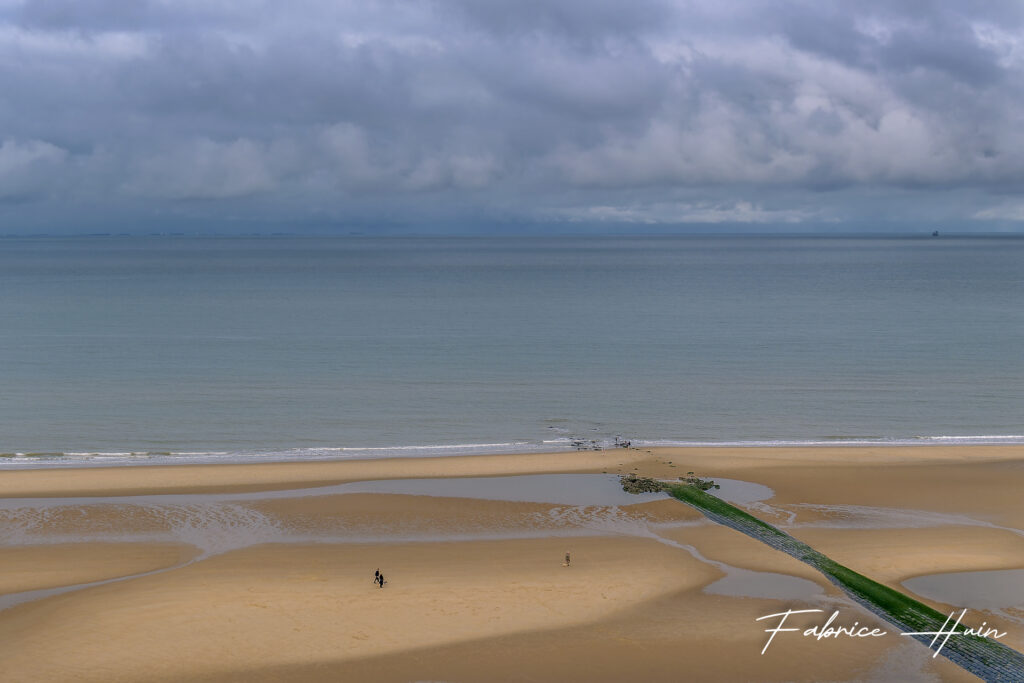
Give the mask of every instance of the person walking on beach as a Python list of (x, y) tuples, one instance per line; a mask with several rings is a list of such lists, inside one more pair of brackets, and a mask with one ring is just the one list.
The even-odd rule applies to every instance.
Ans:
[(379, 582), (380, 578), (380, 572), (379, 568), (375, 571), (374, 582), (376, 584)]
[(570, 553), (568, 550), (565, 555), (565, 561), (564, 566), (569, 567), (570, 565)]
[(379, 586), (381, 588), (383, 588), (385, 581), (384, 575), (378, 572), (378, 576)]

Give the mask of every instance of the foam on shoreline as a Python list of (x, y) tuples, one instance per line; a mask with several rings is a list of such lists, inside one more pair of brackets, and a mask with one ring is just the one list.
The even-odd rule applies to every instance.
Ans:
[[(43, 452), (0, 452), (0, 469), (23, 469), (101, 467), (136, 465), (236, 464), (266, 462), (290, 462), (482, 455), (498, 455), (559, 452), (571, 452), (579, 450), (609, 450), (617, 447), (617, 439), (609, 437), (581, 440), (566, 437), (536, 441), (521, 440), (483, 443), (374, 446), (347, 446), (190, 451), (156, 450), (93, 451), (87, 450)], [(634, 448), (782, 448), (937, 446), (1024, 445), (1024, 435), (934, 435), (905, 437), (860, 436), (830, 436), (817, 438), (799, 439), (705, 440), (687, 439), (630, 439)]]

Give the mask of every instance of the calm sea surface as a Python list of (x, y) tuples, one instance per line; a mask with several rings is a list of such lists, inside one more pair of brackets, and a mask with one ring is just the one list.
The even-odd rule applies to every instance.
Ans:
[(0, 466), (267, 458), (275, 459), (530, 450), (566, 447), (574, 437), (608, 443), (618, 434), (637, 442), (691, 443), (1024, 441), (1024, 238), (463, 238), (150, 238), (0, 239)]

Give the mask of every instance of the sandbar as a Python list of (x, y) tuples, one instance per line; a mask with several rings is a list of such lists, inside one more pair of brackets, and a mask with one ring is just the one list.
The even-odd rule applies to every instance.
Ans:
[[(316, 489), (351, 482), (428, 478), (503, 477), (531, 474), (629, 474), (673, 479), (688, 472), (761, 484), (771, 496), (742, 506), (851, 567), (896, 588), (908, 578), (936, 572), (1024, 569), (1024, 446), (930, 446), (902, 447), (620, 449), (588, 452), (311, 462), (0, 471), (0, 513), (19, 533), (0, 537), (0, 596), (63, 587), (68, 590), (0, 610), (0, 659), (5, 679), (41, 681), (321, 681), (354, 680), (542, 681), (703, 680), (743, 681), (976, 680), (957, 666), (900, 636), (850, 642), (819, 642), (794, 635), (760, 655), (765, 635), (756, 617), (791, 608), (839, 609), (846, 621), (879, 622), (806, 565), (704, 517), (670, 499), (611, 505), (475, 499), (470, 485), (460, 494), (325, 493)], [(792, 577), (798, 590), (783, 598), (743, 589), (776, 585), (757, 577)], [(1024, 647), (1024, 624), (1004, 623), (1007, 646)], [(288, 491), (308, 493), (220, 500), (205, 495)], [(706, 590), (731, 574), (736, 579), (724, 593)], [(389, 580), (383, 589), (371, 582), (378, 566)]]

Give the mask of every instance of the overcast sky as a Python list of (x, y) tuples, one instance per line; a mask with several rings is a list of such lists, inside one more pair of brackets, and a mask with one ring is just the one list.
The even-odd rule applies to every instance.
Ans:
[(91, 232), (405, 232), (753, 230), (1024, 231), (1024, 3), (995, 1), (762, 2), (615, 0), (261, 1), (183, 0), (0, 0), (0, 234)]

